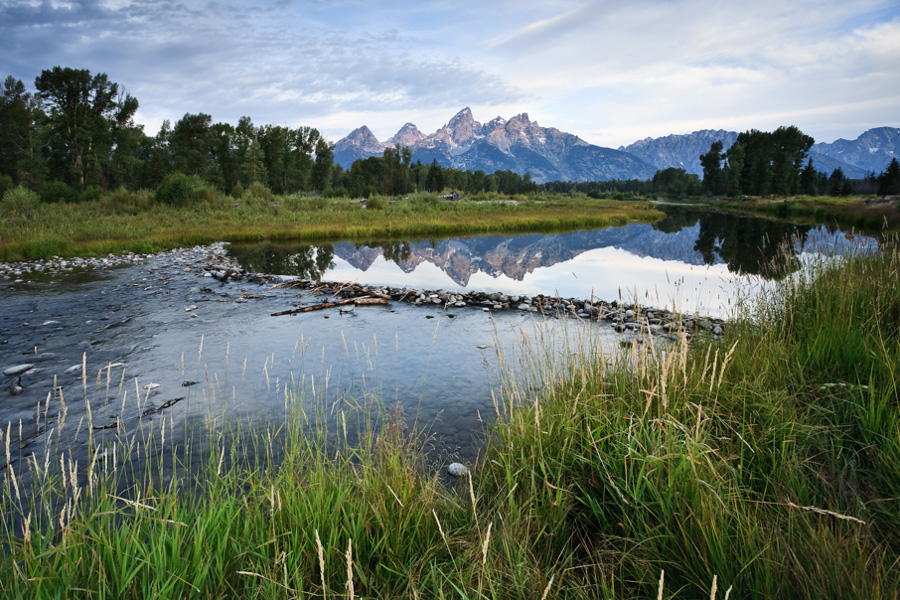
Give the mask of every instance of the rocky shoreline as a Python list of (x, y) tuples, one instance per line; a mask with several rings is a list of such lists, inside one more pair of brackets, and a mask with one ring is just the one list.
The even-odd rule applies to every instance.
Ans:
[(378, 296), (416, 306), (430, 306), (449, 310), (474, 308), (489, 312), (514, 310), (606, 322), (618, 332), (648, 333), (654, 335), (674, 335), (682, 332), (688, 336), (698, 333), (719, 337), (724, 334), (728, 322), (718, 318), (681, 314), (665, 309), (642, 307), (636, 304), (594, 299), (565, 298), (540, 294), (533, 296), (510, 295), (499, 292), (462, 292), (381, 286), (365, 286), (353, 283), (314, 281), (248, 272), (232, 261), (226, 251), (226, 242), (149, 254), (108, 255), (102, 258), (54, 258), (27, 262), (0, 263), (0, 280), (25, 283), (29, 276), (45, 277), (49, 275), (92, 269), (108, 269), (146, 262), (154, 258), (168, 258), (173, 266), (196, 271), (198, 277), (211, 278), (221, 282), (248, 282), (264, 285), (295, 288), (321, 302), (326, 302), (329, 298), (342, 299)]

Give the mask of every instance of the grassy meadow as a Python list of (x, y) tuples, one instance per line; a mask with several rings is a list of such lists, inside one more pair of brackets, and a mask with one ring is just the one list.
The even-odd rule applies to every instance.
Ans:
[(205, 186), (194, 189), (190, 199), (174, 205), (160, 202), (147, 190), (132, 192), (123, 189), (105, 194), (98, 198), (76, 203), (41, 203), (35, 194), (21, 189), (8, 191), (0, 206), (0, 262), (53, 257), (102, 256), (111, 253), (145, 253), (219, 241), (248, 242), (267, 240), (292, 240), (316, 242), (347, 240), (360, 242), (375, 239), (513, 232), (554, 231), (622, 225), (632, 221), (654, 222), (664, 216), (648, 201), (619, 201), (611, 199), (571, 198), (560, 195), (501, 196), (489, 193), (457, 201), (446, 201), (432, 194), (418, 193), (397, 201), (381, 197), (370, 198), (365, 205), (353, 199), (273, 195), (263, 186), (252, 186), (237, 199)]
[(889, 242), (879, 254), (821, 266), (816, 273), (786, 281), (778, 291), (748, 303), (723, 343), (701, 339), (635, 344), (622, 355), (606, 351), (589, 335), (562, 354), (549, 348), (523, 348), (520, 357), (500, 356), (501, 362), (527, 361), (526, 376), (507, 377), (496, 399), (486, 449), (469, 476), (448, 483), (429, 461), (428, 441), (404, 424), (403, 415), (381, 406), (381, 429), (344, 407), (323, 407), (302, 389), (285, 393), (286, 421), (278, 430), (234, 427), (192, 447), (165, 424), (91, 443), (88, 464), (78, 464), (51, 441), (13, 468), (9, 454), (18, 452), (15, 427), (3, 431), (7, 467), (0, 471), (0, 596), (14, 598), (223, 598), (898, 598), (900, 585), (900, 252)]

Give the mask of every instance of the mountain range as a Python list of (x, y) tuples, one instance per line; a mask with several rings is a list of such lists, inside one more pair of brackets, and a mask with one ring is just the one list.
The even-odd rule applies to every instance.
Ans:
[[(382, 142), (364, 124), (334, 145), (334, 161), (347, 169), (358, 159), (381, 155), (386, 148), (398, 145), (411, 148), (413, 161), (429, 163), (435, 160), (444, 167), (490, 173), (501, 170), (530, 173), (534, 182), (651, 179), (657, 170), (674, 167), (702, 176), (699, 155), (708, 151), (713, 141), (722, 140), (725, 150), (734, 143), (739, 133), (725, 130), (702, 130), (687, 134), (645, 139), (614, 149), (593, 145), (573, 134), (551, 127), (542, 127), (524, 112), (509, 119), (498, 117), (486, 123), (476, 121), (470, 109), (466, 108), (457, 113), (448, 123), (430, 135), (425, 135), (413, 123), (407, 123), (393, 136)], [(900, 128), (880, 127), (866, 131), (855, 140), (838, 139), (833, 143), (816, 143), (808, 154), (817, 170), (829, 174), (838, 167), (849, 178), (863, 178), (869, 173), (880, 174), (894, 157), (900, 157)]]

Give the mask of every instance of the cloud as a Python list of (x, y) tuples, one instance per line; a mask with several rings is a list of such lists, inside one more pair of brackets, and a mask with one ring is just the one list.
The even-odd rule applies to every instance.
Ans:
[(842, 123), (891, 124), (897, 111), (885, 108), (900, 95), (900, 9), (894, 0), (811, 0), (726, 3), (709, 0), (638, 0), (634, 2), (563, 0), (551, 4), (537, 0), (398, 2), (373, 6), (361, 0), (112, 0), (94, 1), (4, 0), (0, 5), (0, 75), (12, 74), (30, 85), (41, 70), (59, 65), (105, 72), (142, 102), (138, 117), (153, 133), (163, 118), (176, 119), (187, 112), (206, 112), (216, 120), (234, 122), (246, 114), (257, 123), (318, 126), (341, 136), (363, 123), (390, 136), (405, 121), (415, 121), (424, 132), (436, 129), (462, 106), (471, 106), (481, 120), (527, 112), (544, 124), (575, 133), (592, 142), (616, 146), (643, 137), (687, 132), (673, 129), (705, 124), (704, 128), (763, 128), (788, 114), (823, 131), (834, 131)]

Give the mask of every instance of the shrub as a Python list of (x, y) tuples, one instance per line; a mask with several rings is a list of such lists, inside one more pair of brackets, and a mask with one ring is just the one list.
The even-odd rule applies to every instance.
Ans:
[(27, 221), (40, 206), (40, 198), (37, 193), (21, 186), (5, 191), (0, 202), (0, 211), (8, 218), (19, 218)]
[(254, 198), (262, 199), (266, 199), (271, 198), (272, 194), (268, 187), (261, 183), (257, 181), (250, 184), (249, 188), (247, 190), (247, 194)]
[(99, 187), (95, 185), (93, 185), (85, 188), (78, 196), (78, 202), (87, 202), (99, 200), (103, 194), (103, 190)]
[(244, 186), (239, 182), (231, 189), (231, 196), (234, 198), (239, 199), (243, 196), (245, 192)]
[(195, 181), (189, 176), (179, 172), (167, 174), (156, 190), (155, 197), (156, 201), (162, 204), (174, 206), (181, 206), (189, 203), (192, 198), (195, 185)]
[(41, 199), (45, 202), (49, 203), (72, 202), (77, 200), (77, 192), (71, 187), (64, 182), (57, 180), (53, 180), (44, 185), (41, 191)]
[(384, 198), (375, 196), (369, 198), (366, 204), (366, 209), (377, 210), (383, 210), (387, 207), (387, 203)]

